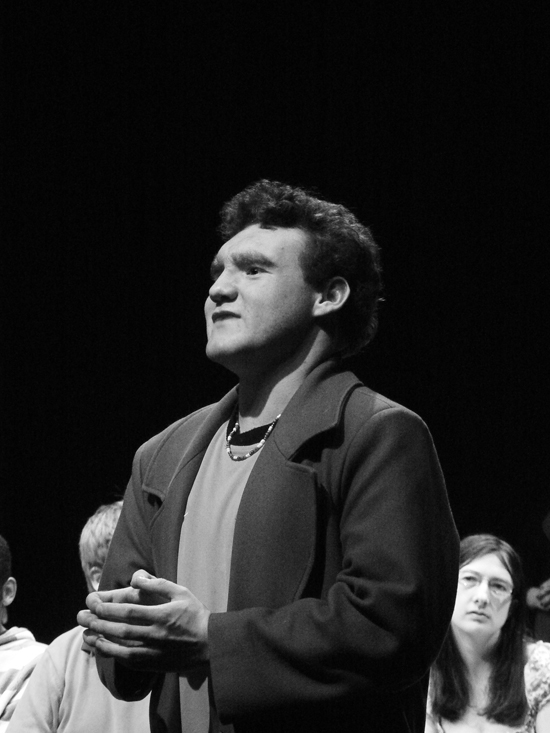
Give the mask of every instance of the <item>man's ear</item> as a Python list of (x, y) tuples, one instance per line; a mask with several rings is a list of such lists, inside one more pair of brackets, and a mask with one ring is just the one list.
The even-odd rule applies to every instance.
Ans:
[(17, 589), (17, 583), (14, 577), (9, 577), (5, 582), (2, 587), (1, 594), (1, 601), (3, 606), (6, 607), (10, 605), (13, 601), (16, 595)]
[(101, 578), (102, 572), (102, 567), (96, 566), (92, 566), (89, 571), (88, 578), (89, 585), (94, 591), (98, 590)]
[(337, 276), (330, 279), (318, 296), (315, 302), (313, 315), (319, 317), (334, 313), (341, 309), (349, 298), (351, 290), (349, 285), (346, 279), (340, 276)]

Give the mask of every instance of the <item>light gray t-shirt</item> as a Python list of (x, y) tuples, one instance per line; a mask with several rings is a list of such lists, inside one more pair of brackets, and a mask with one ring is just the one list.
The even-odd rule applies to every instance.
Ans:
[[(260, 451), (242, 461), (233, 461), (227, 453), (225, 443), (227, 423), (223, 423), (208, 446), (190, 493), (181, 530), (177, 570), (177, 584), (187, 587), (211, 612), (223, 612), (227, 610), (227, 605), (234, 527), (243, 491)], [(183, 733), (218, 733), (220, 727), (211, 696), (209, 703), (208, 680), (180, 677), (180, 696), (182, 727)], [(231, 446), (232, 454), (243, 455), (249, 451), (251, 446)], [(224, 731), (231, 730), (224, 725)]]

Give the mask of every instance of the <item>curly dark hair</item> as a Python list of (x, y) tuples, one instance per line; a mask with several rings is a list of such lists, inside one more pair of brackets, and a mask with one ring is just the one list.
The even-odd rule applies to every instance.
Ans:
[(375, 335), (378, 324), (378, 304), (381, 298), (382, 283), (379, 249), (370, 231), (344, 206), (323, 200), (300, 188), (274, 181), (262, 179), (248, 187), (228, 201), (222, 208), (219, 231), (225, 242), (250, 225), (257, 224), (263, 228), (300, 228), (307, 236), (307, 245), (301, 255), (300, 261), (305, 281), (313, 287), (320, 288), (332, 277), (341, 276), (348, 282), (351, 295), (339, 313), (339, 326), (344, 345), (339, 354), (343, 357), (355, 354), (368, 344)]
[(11, 554), (9, 546), (6, 540), (0, 535), (0, 589), (11, 575)]
[[(527, 713), (527, 704), (524, 682), (526, 619), (525, 593), (526, 587), (521, 560), (517, 552), (504, 540), (488, 533), (467, 536), (461, 541), (459, 564), (460, 568), (479, 557), (495, 553), (510, 574), (513, 584), (513, 595), (508, 617), (501, 631), (500, 636), (492, 655), (492, 671), (489, 683), (489, 703), (484, 713), (486, 717), (504, 725), (514, 726), (522, 723)], [(470, 692), (465, 665), (450, 626), (438, 657), (431, 669), (432, 707), (434, 715), (454, 722), (462, 717), (470, 700)]]

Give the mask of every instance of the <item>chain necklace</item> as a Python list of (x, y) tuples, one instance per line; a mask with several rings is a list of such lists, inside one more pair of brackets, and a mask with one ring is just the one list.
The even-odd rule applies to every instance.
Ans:
[(269, 437), (281, 415), (280, 413), (268, 427), (265, 435), (252, 449), (245, 454), (241, 456), (233, 454), (231, 448), (231, 440), (233, 436), (239, 429), (239, 423), (237, 419), (233, 428), (230, 433), (226, 437), (226, 450), (231, 460), (236, 461), (242, 461), (250, 457), (261, 449)]

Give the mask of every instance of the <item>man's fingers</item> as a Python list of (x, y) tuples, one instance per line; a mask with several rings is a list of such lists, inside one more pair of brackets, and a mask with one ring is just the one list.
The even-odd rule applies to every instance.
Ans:
[(86, 604), (89, 609), (95, 613), (98, 606), (104, 603), (118, 604), (123, 603), (141, 603), (139, 591), (130, 587), (107, 591), (97, 591), (89, 594), (86, 599)]
[(154, 647), (143, 645), (132, 645), (128, 643), (123, 644), (111, 639), (99, 636), (94, 643), (95, 648), (98, 655), (110, 657), (115, 659), (122, 664), (130, 668), (142, 671), (146, 670), (157, 672), (176, 671), (181, 674), (191, 674), (194, 680), (200, 681), (207, 677), (208, 667), (204, 664), (193, 664), (191, 670), (187, 670), (182, 662), (181, 649)]
[(89, 629), (85, 629), (83, 632), (82, 646), (82, 650), (88, 652), (92, 651), (95, 647), (97, 639), (99, 638), (98, 635), (93, 632)]
[(84, 627), (88, 627), (93, 619), (97, 617), (89, 610), (81, 610), (77, 615), (77, 620), (78, 624)]
[(152, 661), (157, 655), (156, 651), (146, 648), (142, 644), (135, 645), (128, 642), (124, 643), (100, 635), (96, 640), (94, 645), (97, 652), (106, 656), (115, 658), (122, 663), (135, 668), (150, 669), (154, 669), (154, 665)]
[(157, 578), (154, 576), (146, 570), (141, 569), (136, 571), (135, 571), (132, 577), (132, 579), (130, 583), (131, 586), (134, 586), (134, 580), (138, 578), (153, 579)]
[(140, 647), (149, 644), (155, 645), (162, 641), (164, 636), (160, 627), (152, 625), (147, 625), (143, 626), (103, 620), (96, 617), (90, 623), (90, 627), (84, 631), (84, 639), (92, 646), (97, 646), (98, 639), (104, 638), (122, 646)]
[(190, 596), (189, 591), (184, 587), (163, 578), (156, 578), (152, 576), (144, 571), (138, 571), (133, 575), (131, 583), (133, 588), (148, 594), (152, 594), (157, 597), (159, 603), (174, 600), (185, 600)]
[(95, 609), (95, 615), (99, 621), (103, 620), (107, 622), (118, 622), (131, 625), (142, 626), (149, 626), (162, 621), (163, 609), (164, 604), (154, 606), (152, 605), (141, 605), (129, 603), (99, 603)]

